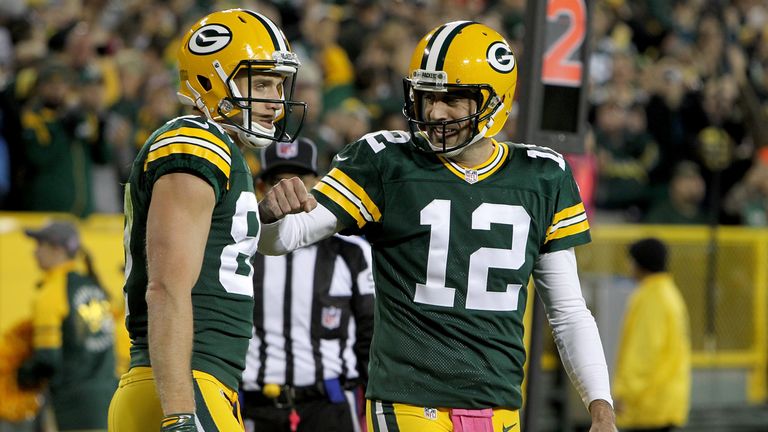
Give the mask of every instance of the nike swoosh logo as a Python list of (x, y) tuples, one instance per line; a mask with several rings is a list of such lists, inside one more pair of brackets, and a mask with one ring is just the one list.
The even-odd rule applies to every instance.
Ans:
[(502, 425), (502, 432), (509, 432), (518, 424), (516, 423), (510, 426)]
[(343, 161), (349, 158), (349, 156), (343, 157), (341, 157), (337, 155), (338, 156), (335, 156), (336, 161)]
[(199, 126), (200, 127), (205, 129), (209, 129), (209, 126), (207, 122), (205, 123), (201, 123), (195, 120), (190, 119), (188, 118), (184, 118), (184, 120)]

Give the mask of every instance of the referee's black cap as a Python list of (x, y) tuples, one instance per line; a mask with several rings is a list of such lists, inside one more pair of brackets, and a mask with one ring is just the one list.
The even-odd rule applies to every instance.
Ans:
[(262, 152), (261, 161), (262, 170), (259, 175), (262, 180), (269, 178), (282, 173), (311, 174), (318, 175), (317, 164), (317, 145), (309, 138), (302, 137), (290, 142), (275, 142), (270, 145)]

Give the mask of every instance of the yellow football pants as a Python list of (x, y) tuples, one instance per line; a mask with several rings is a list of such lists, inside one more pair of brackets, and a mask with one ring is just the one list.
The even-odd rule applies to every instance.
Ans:
[[(450, 408), (431, 408), (404, 404), (367, 400), (366, 405), (366, 419), (368, 432), (454, 432), (453, 424), (450, 418)], [(494, 432), (521, 432), (518, 410), (511, 410), (494, 407), (492, 420)]]
[[(151, 368), (147, 367), (134, 367), (122, 376), (117, 390), (113, 397), (109, 408), (108, 421), (108, 431), (113, 432), (143, 432), (159, 430), (163, 415)], [(194, 370), (193, 375), (198, 429), (207, 432), (222, 432), (245, 431), (240, 412), (237, 392), (228, 388), (210, 374)]]

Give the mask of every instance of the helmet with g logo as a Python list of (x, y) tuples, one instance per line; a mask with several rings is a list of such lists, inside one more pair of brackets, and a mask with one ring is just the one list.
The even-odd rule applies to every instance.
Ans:
[[(411, 58), (408, 77), (404, 79), (405, 102), (404, 112), (413, 136), (413, 142), (420, 150), (445, 154), (451, 154), (483, 138), (492, 137), (500, 131), (508, 118), (512, 107), (517, 77), (517, 70), (515, 58), (508, 43), (498, 32), (485, 25), (469, 21), (455, 21), (437, 27), (420, 40)], [(477, 111), (464, 118), (448, 121), (426, 121), (423, 115), (422, 98), (425, 92), (447, 92), (460, 91), (477, 101)], [(450, 148), (430, 142), (427, 130), (431, 128), (447, 128), (469, 121), (473, 129), (470, 137), (464, 142)]]
[[(295, 79), (300, 63), (280, 29), (269, 19), (258, 13), (241, 9), (232, 9), (212, 13), (195, 23), (183, 38), (178, 54), (180, 81), (178, 96), (182, 103), (197, 107), (203, 114), (237, 136), (245, 144), (255, 147), (264, 147), (275, 141), (290, 142), (299, 134), (306, 109), (306, 104), (292, 100)], [(280, 99), (253, 98), (251, 92), (253, 75), (260, 73), (273, 74), (283, 78)], [(282, 105), (275, 118), (273, 127), (268, 129), (251, 119), (252, 103), (269, 103)], [(248, 86), (240, 89), (233, 80), (237, 77), (248, 77)]]

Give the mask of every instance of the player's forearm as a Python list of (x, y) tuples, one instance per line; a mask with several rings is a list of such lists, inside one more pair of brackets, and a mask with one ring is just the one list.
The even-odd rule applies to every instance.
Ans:
[(542, 255), (539, 259), (534, 270), (536, 288), (542, 298), (563, 365), (586, 406), (595, 400), (602, 399), (611, 403), (609, 377), (599, 333), (593, 317), (587, 308), (582, 295), (576, 267), (576, 261), (573, 249)]
[(314, 210), (308, 213), (291, 214), (273, 223), (262, 223), (258, 247), (258, 252), (267, 255), (282, 255), (328, 237), (342, 228), (337, 226), (337, 219), (329, 210), (322, 205), (318, 205)]
[(556, 325), (552, 325), (557, 347), (565, 369), (574, 385), (582, 398), (584, 404), (588, 406), (591, 402), (600, 399), (612, 403), (610, 391), (609, 376), (600, 338), (598, 331), (591, 314), (587, 311), (588, 316), (578, 318), (578, 324), (566, 324), (555, 330)]
[(151, 364), (164, 415), (176, 413), (190, 413), (195, 411), (191, 366), (191, 356), (193, 336), (192, 305), (190, 297), (174, 296), (164, 283), (149, 283), (146, 297), (148, 308), (149, 330), (149, 345)]

